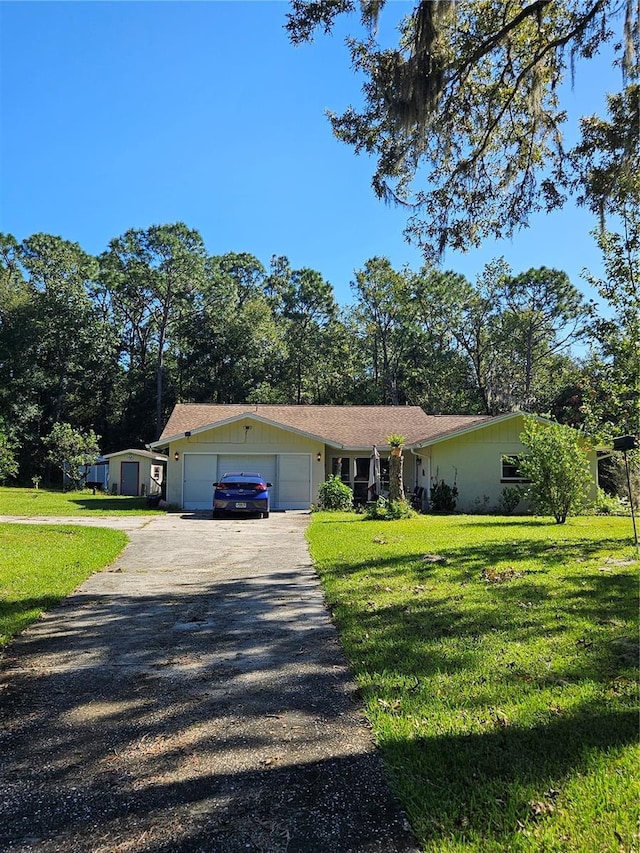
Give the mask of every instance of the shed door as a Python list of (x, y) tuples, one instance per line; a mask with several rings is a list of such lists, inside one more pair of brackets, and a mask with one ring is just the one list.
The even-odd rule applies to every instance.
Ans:
[(213, 504), (213, 484), (216, 479), (217, 455), (213, 454), (184, 453), (183, 458), (183, 507), (190, 510), (205, 509), (211, 509)]
[(121, 464), (121, 480), (120, 491), (121, 495), (130, 496), (138, 496), (139, 472), (139, 462), (123, 462)]
[(284, 454), (279, 456), (278, 471), (278, 492), (280, 509), (308, 509), (311, 501), (311, 458), (309, 454)]

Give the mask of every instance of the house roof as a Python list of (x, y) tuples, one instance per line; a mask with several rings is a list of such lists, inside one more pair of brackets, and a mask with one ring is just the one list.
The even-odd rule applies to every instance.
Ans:
[(153, 443), (151, 447), (159, 447), (184, 436), (187, 431), (192, 433), (220, 425), (225, 422), (247, 416), (317, 438), (338, 447), (351, 448), (386, 446), (387, 436), (393, 433), (403, 435), (407, 445), (434, 440), (491, 420), (491, 415), (428, 415), (418, 406), (328, 406), (300, 405), (224, 404), (197, 404), (187, 403), (176, 405), (158, 441)]

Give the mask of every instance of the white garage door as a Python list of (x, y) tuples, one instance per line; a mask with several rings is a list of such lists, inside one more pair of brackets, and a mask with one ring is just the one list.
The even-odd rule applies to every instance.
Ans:
[(286, 454), (278, 457), (278, 505), (280, 509), (308, 509), (311, 501), (311, 458), (309, 454)]
[(185, 453), (183, 457), (184, 462), (183, 507), (189, 510), (208, 509), (212, 508), (213, 488), (212, 484), (226, 473), (236, 471), (257, 472), (263, 475), (265, 479), (273, 484), (271, 491), (271, 509), (308, 509), (311, 499), (311, 458), (309, 454), (284, 454), (277, 456), (273, 454), (209, 454)]
[(183, 458), (183, 507), (190, 510), (203, 509), (211, 509), (213, 500), (213, 483), (216, 479), (217, 471), (217, 455), (210, 454), (184, 453)]

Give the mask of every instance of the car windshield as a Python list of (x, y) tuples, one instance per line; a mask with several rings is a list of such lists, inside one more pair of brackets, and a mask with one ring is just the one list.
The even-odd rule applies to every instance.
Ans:
[(251, 489), (256, 490), (264, 484), (260, 481), (245, 479), (236, 478), (228, 480), (220, 481), (219, 488), (227, 490), (240, 489)]

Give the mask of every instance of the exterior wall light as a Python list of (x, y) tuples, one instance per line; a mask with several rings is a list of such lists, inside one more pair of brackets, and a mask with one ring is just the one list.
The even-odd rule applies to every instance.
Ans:
[(316, 456), (316, 458), (317, 462), (321, 462), (322, 458), (322, 456), (321, 452), (318, 452)]
[(174, 457), (175, 461), (179, 461), (180, 455), (178, 451), (175, 451), (174, 453)]

